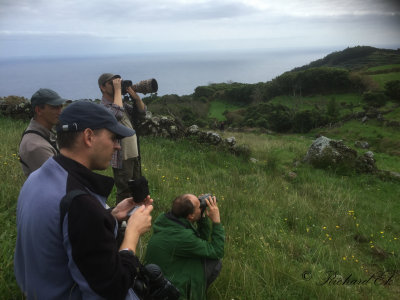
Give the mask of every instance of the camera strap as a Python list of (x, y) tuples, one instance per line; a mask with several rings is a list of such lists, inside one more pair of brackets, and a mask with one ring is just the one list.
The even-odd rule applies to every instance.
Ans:
[(56, 141), (53, 141), (48, 138), (38, 131), (34, 130), (27, 130), (23, 132), (21, 139), (22, 141), (22, 137), (26, 134), (30, 133), (35, 134), (40, 136), (44, 139), (55, 149), (58, 154), (59, 152), (59, 151), (58, 147), (56, 143)]
[[(38, 131), (34, 130), (25, 130), (22, 135), (21, 137), (21, 141), (25, 134), (29, 134), (29, 133), (38, 135), (42, 137), (44, 139), (54, 148), (58, 155), (60, 153), (58, 147), (56, 143), (56, 141), (53, 141), (48, 138)], [(29, 168), (28, 164), (22, 160), (20, 156), (19, 155), (20, 163), (24, 165), (28, 168)]]

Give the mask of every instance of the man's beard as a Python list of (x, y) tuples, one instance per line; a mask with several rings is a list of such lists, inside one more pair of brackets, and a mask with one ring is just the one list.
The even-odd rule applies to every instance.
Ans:
[(109, 97), (114, 98), (114, 92), (115, 94), (114, 89), (114, 87), (112, 87), (112, 92), (111, 93), (107, 91), (106, 92)]

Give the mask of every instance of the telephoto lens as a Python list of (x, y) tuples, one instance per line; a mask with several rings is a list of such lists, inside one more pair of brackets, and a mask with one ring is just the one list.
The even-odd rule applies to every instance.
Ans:
[(144, 80), (143, 80), (136, 84), (133, 84), (132, 87), (135, 92), (146, 94), (149, 93), (154, 93), (158, 91), (158, 85), (157, 81), (153, 78), (152, 79)]

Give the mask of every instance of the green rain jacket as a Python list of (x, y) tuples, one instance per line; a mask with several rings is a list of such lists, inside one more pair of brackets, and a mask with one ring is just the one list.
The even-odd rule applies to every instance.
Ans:
[(177, 222), (167, 217), (165, 213), (157, 218), (153, 226), (153, 234), (149, 241), (145, 258), (146, 263), (152, 263), (160, 266), (165, 277), (169, 279), (181, 292), (181, 299), (189, 299), (194, 300), (206, 298), (206, 281), (203, 261), (205, 258), (214, 259), (221, 259), (224, 254), (224, 246), (225, 234), (223, 226), (219, 223), (211, 226), (208, 218), (203, 218), (197, 222), (197, 230), (186, 218), (179, 218)]

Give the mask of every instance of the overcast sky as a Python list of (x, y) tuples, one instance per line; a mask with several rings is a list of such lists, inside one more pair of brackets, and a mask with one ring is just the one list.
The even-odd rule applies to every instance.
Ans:
[(338, 50), (359, 45), (365, 45), (386, 48), (400, 48), (400, 6), (397, 0), (223, 0), (46, 0), (0, 0), (0, 58), (24, 56), (54, 56), (107, 54), (204, 50), (292, 49), (313, 48), (334, 48)]

